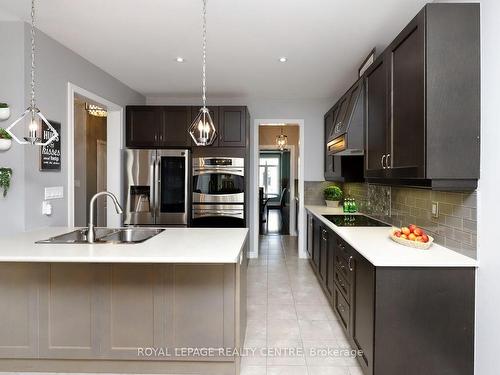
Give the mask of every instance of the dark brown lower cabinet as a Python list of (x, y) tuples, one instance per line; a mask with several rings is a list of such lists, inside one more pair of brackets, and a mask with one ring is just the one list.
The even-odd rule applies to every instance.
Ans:
[(474, 334), (475, 268), (420, 267), (376, 267), (315, 216), (309, 213), (308, 243), (312, 244), (311, 264), (353, 348), (362, 352), (358, 361), (365, 375), (474, 375)]

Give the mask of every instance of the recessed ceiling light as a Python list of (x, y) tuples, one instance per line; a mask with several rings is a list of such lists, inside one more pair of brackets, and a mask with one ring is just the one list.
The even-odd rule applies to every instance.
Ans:
[(174, 60), (179, 63), (184, 63), (185, 61), (186, 60), (182, 57), (178, 57)]
[(280, 57), (279, 60), (282, 64), (283, 63), (287, 62), (288, 58), (287, 60), (287, 57)]

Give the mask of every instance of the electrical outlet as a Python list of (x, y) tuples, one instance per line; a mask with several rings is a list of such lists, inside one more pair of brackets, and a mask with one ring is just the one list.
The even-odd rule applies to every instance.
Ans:
[(431, 213), (433, 218), (438, 218), (439, 216), (439, 203), (433, 201), (431, 205)]

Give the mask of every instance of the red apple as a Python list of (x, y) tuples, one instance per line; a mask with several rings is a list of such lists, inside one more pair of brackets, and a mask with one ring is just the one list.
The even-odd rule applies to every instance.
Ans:
[(402, 227), (401, 230), (401, 232), (407, 236), (411, 233), (410, 229), (407, 227)]
[(410, 224), (409, 227), (408, 227), (411, 233), (414, 233), (415, 229), (417, 229), (417, 226), (414, 224)]
[(422, 242), (426, 243), (430, 240), (429, 239), (428, 235), (424, 233), (422, 236)]
[(413, 232), (417, 237), (422, 236), (422, 234), (425, 232), (420, 228), (416, 227), (413, 231)]
[(393, 235), (397, 237), (401, 237), (402, 234), (400, 230), (397, 230), (393, 232)]

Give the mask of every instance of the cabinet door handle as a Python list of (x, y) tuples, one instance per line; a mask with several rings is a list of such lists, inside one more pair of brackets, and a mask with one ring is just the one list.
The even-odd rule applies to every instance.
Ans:
[(158, 136), (156, 133), (154, 136), (154, 140), (157, 141), (158, 137)]
[(354, 269), (352, 265), (352, 261), (353, 257), (351, 255), (348, 260), (348, 265), (349, 271), (352, 271), (350, 272), (354, 271)]
[(393, 168), (392, 167), (390, 161), (389, 161), (391, 157), (391, 156), (390, 152), (388, 155), (387, 153), (386, 164), (387, 169)]
[(338, 307), (341, 312), (344, 312), (345, 311), (345, 307), (340, 303), (339, 302)]
[(387, 156), (385, 153), (383, 156), (382, 154), (381, 161), (382, 169), (386, 169), (385, 162), (385, 160)]

